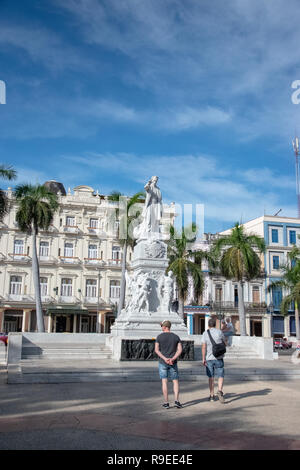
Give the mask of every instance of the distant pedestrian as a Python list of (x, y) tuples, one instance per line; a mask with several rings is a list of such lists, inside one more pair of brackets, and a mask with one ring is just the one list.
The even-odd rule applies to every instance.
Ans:
[(213, 354), (213, 345), (210, 336), (211, 336), (214, 342), (218, 344), (224, 342), (225, 342), (225, 337), (221, 330), (216, 329), (216, 319), (213, 317), (209, 319), (208, 324), (209, 329), (203, 333), (202, 340), (202, 357), (203, 363), (206, 367), (206, 373), (208, 377), (209, 381), (209, 390), (210, 392), (209, 401), (213, 402), (215, 400), (214, 389), (214, 377), (216, 376), (218, 379), (218, 397), (221, 403), (225, 403), (223, 391), (224, 375), (224, 364), (223, 355), (216, 357)]
[(162, 390), (164, 399), (164, 403), (162, 406), (167, 409), (169, 408), (168, 391), (168, 377), (173, 381), (173, 388), (175, 399), (175, 407), (182, 408), (182, 406), (179, 400), (179, 378), (177, 362), (178, 357), (182, 354), (182, 344), (179, 336), (170, 331), (171, 325), (171, 321), (165, 321), (161, 323), (162, 333), (157, 336), (155, 344), (155, 352), (159, 357), (159, 374), (162, 381)]
[(222, 320), (222, 324), (221, 329), (225, 337), (225, 343), (226, 345), (231, 346), (232, 342), (232, 337), (234, 334), (234, 327), (229, 317), (228, 317), (224, 320)]

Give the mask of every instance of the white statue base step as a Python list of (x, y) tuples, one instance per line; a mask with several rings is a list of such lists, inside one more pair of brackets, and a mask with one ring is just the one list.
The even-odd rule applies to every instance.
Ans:
[(151, 316), (141, 319), (141, 315), (135, 315), (131, 314), (129, 318), (122, 318), (122, 315), (117, 319), (115, 323), (111, 328), (111, 335), (114, 336), (150, 338), (156, 337), (161, 331), (162, 333), (161, 324), (164, 320), (169, 320), (171, 323), (171, 331), (177, 334), (186, 336), (188, 333), (186, 326), (178, 314), (168, 313), (164, 315), (155, 315), (154, 312)]

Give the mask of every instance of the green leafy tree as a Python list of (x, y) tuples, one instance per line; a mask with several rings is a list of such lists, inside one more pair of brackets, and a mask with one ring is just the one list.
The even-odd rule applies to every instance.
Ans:
[(168, 246), (168, 252), (169, 264), (166, 272), (172, 271), (175, 279), (178, 292), (178, 312), (182, 319), (184, 318), (184, 304), (187, 298), (189, 290), (189, 283), (192, 282), (194, 297), (194, 301), (198, 303), (203, 291), (204, 283), (202, 268), (202, 261), (205, 259), (209, 261), (210, 266), (215, 266), (215, 259), (211, 252), (200, 250), (193, 250), (193, 244), (196, 240), (197, 227), (194, 223), (190, 226), (182, 229), (181, 233), (176, 230), (174, 226), (170, 226), (170, 237), (167, 244)]
[(214, 243), (214, 251), (219, 260), (219, 267), (222, 275), (227, 279), (232, 279), (236, 281), (238, 286), (238, 306), (240, 326), (240, 332), (241, 336), (246, 336), (246, 325), (245, 310), (243, 292), (243, 282), (256, 278), (260, 275), (261, 267), (261, 261), (258, 253), (265, 253), (265, 244), (264, 239), (256, 235), (246, 233), (243, 226), (238, 223), (236, 223), (230, 234), (218, 238)]
[(122, 203), (126, 202), (125, 207), (117, 208), (117, 217), (119, 220), (119, 241), (122, 248), (122, 268), (121, 275), (120, 296), (118, 304), (117, 316), (119, 316), (124, 306), (126, 289), (126, 260), (128, 247), (134, 248), (136, 241), (133, 237), (129, 229), (132, 224), (138, 217), (141, 211), (142, 210), (133, 210), (134, 206), (138, 206), (145, 198), (145, 191), (138, 192), (129, 198), (125, 198), (119, 191), (112, 191), (108, 197), (110, 201), (119, 203), (122, 199)]
[[(10, 166), (8, 166), (0, 165), (0, 178), (11, 181), (15, 179), (17, 175), (16, 171)], [(8, 202), (7, 197), (5, 193), (1, 188), (0, 191), (0, 221), (2, 221), (4, 217), (8, 210)]]
[(32, 273), (35, 291), (36, 306), (37, 324), (38, 332), (45, 332), (42, 307), (40, 284), (40, 275), (38, 258), (37, 253), (37, 236), (40, 230), (47, 230), (52, 222), (55, 212), (59, 206), (56, 194), (50, 191), (44, 185), (30, 185), (26, 184), (17, 186), (15, 190), (15, 196), (18, 207), (16, 215), (16, 219), (19, 229), (23, 232), (30, 234), (32, 237)]

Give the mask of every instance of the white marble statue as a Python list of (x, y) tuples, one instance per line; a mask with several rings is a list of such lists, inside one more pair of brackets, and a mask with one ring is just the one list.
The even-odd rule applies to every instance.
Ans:
[(127, 286), (128, 292), (127, 303), (125, 308), (125, 312), (136, 312), (134, 313), (149, 312), (150, 310), (149, 305), (149, 301), (152, 289), (151, 284), (151, 280), (147, 273), (137, 272), (130, 276), (127, 273)]
[(172, 275), (173, 275), (172, 271), (169, 271), (167, 276), (162, 276), (159, 285), (160, 303), (160, 307), (162, 311), (164, 311), (171, 312), (172, 308), (173, 293), (174, 281)]
[(146, 198), (144, 206), (142, 213), (142, 220), (141, 224), (134, 229), (134, 234), (135, 238), (141, 239), (154, 238), (159, 238), (160, 230), (160, 221), (162, 217), (163, 208), (161, 192), (157, 185), (158, 178), (157, 176), (153, 176), (147, 183), (144, 187), (146, 194)]

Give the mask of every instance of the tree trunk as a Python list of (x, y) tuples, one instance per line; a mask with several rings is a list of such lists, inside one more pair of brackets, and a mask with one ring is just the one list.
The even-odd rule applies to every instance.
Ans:
[(238, 310), (239, 314), (240, 330), (240, 335), (242, 336), (246, 336), (246, 320), (244, 302), (243, 289), (243, 285), (242, 281), (238, 281)]
[(36, 310), (37, 326), (38, 332), (45, 332), (44, 320), (43, 315), (41, 298), (40, 281), (39, 265), (38, 260), (37, 254), (36, 239), (36, 232), (33, 227), (32, 236), (32, 251), (33, 249), (32, 258), (32, 273), (35, 292), (36, 304)]
[(119, 300), (117, 314), (118, 318), (121, 313), (122, 309), (124, 308), (125, 297), (126, 285), (126, 279), (125, 275), (126, 269), (127, 246), (127, 241), (125, 241), (123, 248), (122, 268), (122, 273), (120, 289), (120, 296)]
[(179, 297), (178, 300), (178, 313), (180, 317), (181, 317), (183, 321), (184, 319), (184, 300)]
[(299, 316), (298, 303), (299, 302), (295, 301), (295, 322), (296, 332), (296, 336), (297, 340), (300, 340), (300, 333)]

